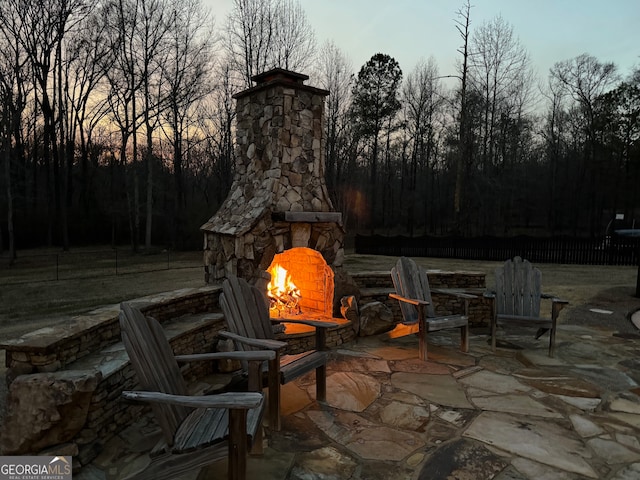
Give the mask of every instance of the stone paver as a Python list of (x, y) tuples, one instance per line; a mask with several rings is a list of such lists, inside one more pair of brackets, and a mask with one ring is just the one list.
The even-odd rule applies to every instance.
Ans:
[(340, 412), (334, 415), (319, 411), (311, 411), (307, 414), (313, 422), (333, 440), (343, 445), (348, 449), (362, 458), (368, 459), (400, 461), (425, 444), (423, 435), (379, 425), (361, 416), (347, 412)]
[(399, 372), (391, 375), (391, 383), (393, 387), (411, 392), (431, 402), (455, 408), (464, 408), (473, 409), (473, 407), (469, 402), (461, 385), (451, 376), (408, 373)]
[[(327, 404), (332, 407), (343, 410), (357, 412), (361, 412), (374, 402), (380, 394), (380, 383), (373, 377), (359, 373), (342, 372), (329, 375), (327, 379)], [(308, 388), (310, 392), (315, 392), (315, 385)]]
[(589, 478), (598, 478), (598, 474), (593, 469), (586, 460), (591, 455), (588, 449), (578, 438), (573, 438), (571, 432), (553, 423), (509, 414), (490, 412), (483, 412), (464, 433), (464, 436), (498, 448), (506, 452), (566, 471), (580, 474)]
[(485, 411), (492, 411), (517, 414), (550, 418), (562, 418), (562, 415), (545, 406), (539, 402), (527, 396), (521, 395), (508, 394), (502, 395), (486, 397), (473, 397), (471, 400), (475, 407)]

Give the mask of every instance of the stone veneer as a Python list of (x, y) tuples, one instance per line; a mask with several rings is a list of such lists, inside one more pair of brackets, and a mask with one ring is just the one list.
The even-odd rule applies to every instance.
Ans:
[(275, 254), (294, 247), (306, 247), (319, 251), (330, 267), (342, 266), (344, 234), (341, 213), (335, 212), (325, 184), (324, 100), (328, 91), (304, 85), (307, 76), (278, 68), (254, 77), (256, 86), (235, 95), (237, 120), (236, 163), (235, 177), (229, 194), (216, 214), (200, 228), (204, 234), (204, 256), (205, 280), (209, 283), (216, 283), (231, 274), (244, 278), (254, 284), (263, 277)]

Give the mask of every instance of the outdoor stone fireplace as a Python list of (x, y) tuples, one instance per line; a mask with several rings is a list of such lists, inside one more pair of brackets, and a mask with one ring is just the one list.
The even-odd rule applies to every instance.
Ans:
[[(327, 191), (325, 180), (324, 101), (329, 91), (305, 85), (308, 76), (281, 69), (275, 69), (253, 77), (256, 86), (236, 94), (237, 136), (235, 176), (230, 193), (214, 216), (200, 228), (204, 234), (204, 268), (206, 283), (218, 283), (231, 274), (244, 278), (251, 283), (267, 282), (270, 276), (267, 272), (276, 256), (287, 264), (285, 268), (303, 285), (303, 307), (320, 312), (331, 312), (333, 293), (333, 270), (341, 266), (343, 261), (344, 232), (341, 213), (335, 211)], [(292, 260), (281, 254), (293, 248)], [(309, 287), (313, 282), (323, 284), (323, 288)]]

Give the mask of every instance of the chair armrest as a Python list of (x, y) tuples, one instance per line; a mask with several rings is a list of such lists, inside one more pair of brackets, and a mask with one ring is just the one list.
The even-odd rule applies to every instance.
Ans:
[(553, 294), (541, 293), (541, 298), (546, 299), (551, 299), (553, 303), (563, 304), (565, 305), (569, 303), (569, 301), (567, 300), (562, 299), (558, 298), (554, 295)]
[(340, 326), (340, 324), (333, 322), (324, 322), (309, 320), (303, 320), (281, 319), (272, 319), (272, 323), (283, 323), (302, 324), (310, 326), (317, 328), (331, 328)]
[(448, 295), (456, 297), (461, 299), (465, 299), (468, 300), (477, 298), (477, 295), (465, 293), (463, 292), (458, 292), (454, 290), (444, 289), (433, 289), (432, 287), (431, 291), (432, 293), (436, 293)]
[(141, 391), (123, 391), (122, 395), (125, 399), (129, 400), (169, 404), (198, 408), (252, 409), (257, 407), (262, 403), (263, 397), (262, 393), (252, 392), (231, 392), (214, 395), (200, 395), (196, 396), (178, 395), (167, 394), (159, 392)]
[(243, 351), (223, 352), (196, 354), (174, 356), (178, 362), (206, 361), (224, 359), (252, 361), (266, 361), (275, 359), (276, 353), (271, 350), (263, 350), (259, 351)]
[(219, 334), (221, 336), (250, 346), (272, 350), (280, 350), (287, 347), (287, 343), (280, 341), (268, 339), (254, 339), (235, 334), (230, 332), (224, 331), (220, 331)]
[(411, 304), (417, 306), (421, 305), (426, 306), (424, 305), (429, 305), (429, 302), (423, 300), (407, 298), (400, 295), (396, 293), (390, 293), (389, 296), (390, 298), (395, 299), (399, 301)]

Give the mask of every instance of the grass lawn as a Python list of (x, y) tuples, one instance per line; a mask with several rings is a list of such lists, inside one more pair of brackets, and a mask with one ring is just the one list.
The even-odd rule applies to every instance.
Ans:
[[(21, 255), (16, 266), (8, 269), (5, 259), (1, 259), (0, 274), (0, 334), (3, 338), (14, 337), (43, 326), (48, 326), (69, 316), (83, 313), (98, 307), (161, 292), (204, 285), (204, 278), (200, 252), (188, 252), (176, 255), (160, 251), (135, 258), (125, 253), (119, 253), (118, 275), (115, 274), (114, 254), (93, 249), (63, 255), (53, 251), (40, 251)], [(582, 304), (610, 289), (622, 289), (632, 295), (635, 290), (637, 267), (536, 264), (542, 270), (544, 291), (569, 300), (572, 308)], [(493, 285), (493, 270), (501, 262), (490, 262), (428, 258), (414, 258), (427, 269), (480, 271), (487, 273), (487, 287)], [(388, 271), (395, 263), (396, 257), (351, 254), (346, 257), (345, 266), (348, 271)]]

